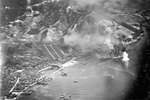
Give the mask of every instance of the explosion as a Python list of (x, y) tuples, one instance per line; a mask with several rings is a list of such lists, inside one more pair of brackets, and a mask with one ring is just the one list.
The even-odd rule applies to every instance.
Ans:
[[(105, 49), (103, 48), (99, 48), (103, 45), (107, 48), (108, 52), (110, 49), (113, 49), (113, 44), (118, 44), (118, 41), (112, 38), (112, 35), (115, 29), (115, 26), (111, 19), (111, 16), (113, 15), (108, 14), (110, 15), (105, 14), (105, 10), (102, 8), (114, 9), (114, 7), (117, 7), (118, 10), (120, 4), (120, 7), (124, 7), (127, 3), (127, 0), (106, 0), (108, 1), (102, 0), (81, 0), (73, 0), (70, 2), (70, 6), (72, 6), (72, 9), (82, 9), (87, 7), (90, 12), (91, 10), (91, 13), (85, 17), (85, 21), (82, 22), (82, 25), (80, 25), (80, 23), (74, 26), (74, 27), (70, 32), (70, 34), (65, 36), (64, 39), (65, 44), (70, 46), (73, 47), (77, 46), (76, 47), (83, 52), (90, 52), (96, 49)], [(78, 28), (79, 26), (80, 30)], [(89, 21), (90, 19), (90, 23)]]

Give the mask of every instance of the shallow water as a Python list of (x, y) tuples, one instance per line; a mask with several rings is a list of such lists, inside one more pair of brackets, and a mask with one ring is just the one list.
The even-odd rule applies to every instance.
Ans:
[[(65, 77), (60, 75), (60, 73), (58, 73), (54, 76), (54, 80), (44, 87), (37, 87), (39, 88), (34, 87), (34, 88), (36, 91), (36, 93), (31, 96), (27, 97), (25, 97), (21, 100), (29, 99), (27, 100), (57, 100), (55, 99), (65, 93), (71, 95), (72, 100), (115, 100), (119, 99), (120, 100), (125, 100), (123, 99), (126, 94), (123, 93), (126, 93), (134, 77), (132, 74), (125, 72), (123, 67), (119, 64), (113, 62), (109, 60), (110, 61), (106, 61), (103, 63), (99, 63), (99, 60), (95, 58), (91, 57), (88, 59), (79, 59), (81, 60), (75, 59), (80, 62), (79, 63), (64, 69), (63, 72), (67, 73), (67, 76)], [(82, 64), (82, 60), (83, 61), (88, 63), (86, 65)], [(36, 97), (33, 99), (31, 98)]]

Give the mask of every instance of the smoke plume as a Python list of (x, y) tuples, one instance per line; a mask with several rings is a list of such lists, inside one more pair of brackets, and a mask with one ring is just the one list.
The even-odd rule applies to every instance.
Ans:
[(80, 27), (80, 31), (77, 30), (77, 28), (74, 28), (71, 32), (70, 30), (70, 34), (65, 36), (64, 39), (65, 44), (74, 47), (78, 47), (82, 52), (86, 52), (91, 51), (97, 49), (104, 49), (102, 46), (107, 48), (107, 50), (113, 49), (112, 38), (111, 40), (111, 35), (113, 31), (112, 23), (108, 18), (112, 15), (106, 13), (104, 9), (106, 8), (111, 9), (116, 8), (114, 9), (118, 8), (118, 9), (122, 8), (127, 4), (127, 0), (71, 0), (70, 5), (73, 6), (77, 6), (76, 9), (84, 8), (87, 6), (92, 6), (90, 10), (93, 11), (90, 15), (88, 15), (87, 19), (89, 18), (93, 18), (94, 20), (94, 24), (86, 24), (86, 22), (81, 26)]

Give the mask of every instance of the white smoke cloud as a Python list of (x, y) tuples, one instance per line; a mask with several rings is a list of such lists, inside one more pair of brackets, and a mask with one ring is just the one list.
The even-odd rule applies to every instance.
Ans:
[[(93, 31), (91, 31), (93, 27), (94, 26), (88, 27), (90, 26), (86, 27), (86, 25), (85, 25), (81, 32), (71, 31), (73, 32), (69, 35), (64, 36), (64, 40), (65, 44), (73, 47), (78, 47), (80, 51), (81, 50), (83, 52), (88, 52), (92, 51), (96, 49), (106, 49), (101, 47), (104, 46), (108, 49), (106, 50), (109, 50), (109, 47), (111, 50), (110, 46), (109, 45), (105, 45), (105, 42), (109, 36), (109, 34), (106, 30), (106, 32), (103, 33), (105, 34), (100, 34), (99, 30), (98, 25), (94, 25), (98, 27), (94, 27)], [(92, 33), (87, 33), (90, 31)]]
[[(128, 0), (70, 0), (75, 3), (74, 4), (77, 4), (79, 7), (84, 7), (88, 5), (93, 5), (93, 4), (100, 5), (100, 6), (105, 6), (108, 7), (108, 6), (118, 6), (119, 5), (123, 7), (128, 3)], [(102, 5), (101, 5), (102, 4)], [(104, 5), (103, 5), (104, 4)]]
[(87, 5), (92, 5), (98, 3), (99, 1), (103, 1), (101, 0), (73, 0), (77, 5), (81, 7), (85, 7)]
[[(70, 35), (66, 35), (64, 38), (64, 40), (65, 44), (73, 47), (77, 47), (84, 52), (91, 51), (99, 48), (103, 46), (101, 45), (106, 45), (104, 46), (109, 48), (106, 50), (109, 50), (113, 48), (113, 44), (112, 46), (110, 39), (111, 41), (111, 35), (113, 31), (112, 30), (112, 22), (107, 19), (105, 15), (105, 11), (102, 13), (98, 11), (103, 9), (99, 8), (99, 6), (104, 6), (104, 8), (111, 7), (115, 7), (119, 5), (123, 7), (127, 4), (127, 0), (71, 0), (70, 5), (72, 6), (76, 6), (77, 9), (85, 7), (89, 5), (93, 6), (97, 6), (92, 8), (92, 10), (95, 12), (92, 14), (90, 14), (90, 16), (92, 19), (93, 17), (96, 22), (96, 23), (91, 25), (89, 24), (83, 24), (81, 27), (81, 31), (79, 32), (75, 30), (70, 32)], [(105, 5), (101, 5), (102, 2)], [(110, 17), (110, 15), (108, 15), (106, 16)], [(101, 49), (103, 49), (102, 47)], [(101, 26), (103, 27), (100, 27)]]

